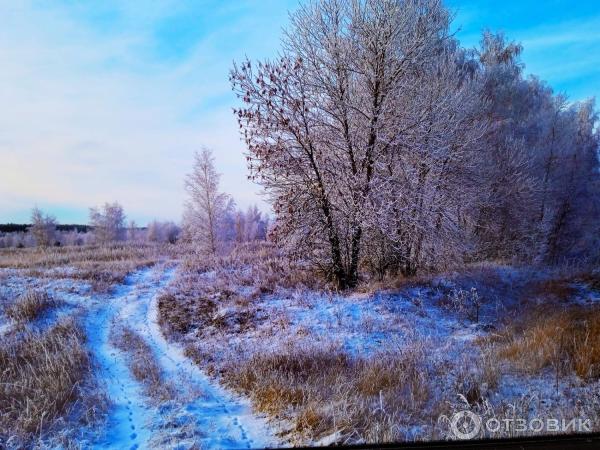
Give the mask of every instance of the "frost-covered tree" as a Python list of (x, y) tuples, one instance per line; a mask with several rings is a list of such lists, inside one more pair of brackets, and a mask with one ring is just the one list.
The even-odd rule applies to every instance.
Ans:
[(87, 239), (87, 233), (78, 232), (77, 230), (67, 231), (62, 233), (60, 241), (62, 245), (71, 246), (80, 246), (85, 244)]
[(205, 148), (200, 153), (196, 153), (192, 172), (186, 176), (185, 187), (188, 194), (188, 199), (185, 205), (183, 224), (186, 235), (193, 243), (198, 251), (211, 255), (215, 255), (222, 249), (220, 236), (224, 217), (227, 210), (229, 196), (219, 191), (219, 184), (220, 176), (215, 169), (213, 157), (211, 151)]
[(544, 260), (553, 263), (565, 259), (600, 256), (597, 239), (600, 228), (600, 165), (598, 161), (598, 152), (600, 140), (597, 130), (598, 116), (594, 106), (594, 100), (572, 104), (566, 112), (570, 126), (561, 131), (571, 138), (568, 146), (556, 152), (557, 164), (549, 178), (548, 198), (544, 204), (545, 213), (540, 222), (540, 234), (543, 238), (540, 253)]
[(153, 221), (149, 223), (147, 231), (147, 240), (151, 242), (162, 243), (169, 243), (173, 244), (176, 243), (180, 233), (180, 229), (175, 223), (171, 222), (165, 222)]
[(554, 95), (552, 89), (535, 77), (525, 79), (522, 74), (523, 66), (519, 58), (522, 49), (520, 45), (506, 42), (503, 35), (484, 32), (479, 56), (484, 85), (482, 92), (481, 114), (488, 116), (493, 125), (483, 141), (481, 168), (481, 198), (475, 228), (481, 257), (509, 257), (524, 260), (557, 261), (571, 253), (574, 246), (585, 247), (583, 237), (594, 233), (598, 206), (597, 192), (598, 178), (598, 142), (594, 129), (598, 119), (592, 102), (571, 103), (562, 95)]
[(245, 212), (241, 210), (234, 211), (232, 219), (233, 234), (235, 242), (241, 243), (259, 240), (265, 240), (267, 236), (268, 222), (269, 224), (268, 217), (265, 215), (255, 205), (248, 208)]
[(320, 0), (305, 4), (291, 17), (291, 25), (283, 42), (283, 54), (278, 60), (253, 64), (248, 60), (234, 67), (231, 74), (232, 86), (245, 105), (235, 111), (248, 149), (248, 160), (251, 176), (265, 187), (272, 200), (276, 215), (276, 232), (294, 250), (311, 257), (342, 288), (356, 285), (365, 236), (373, 230), (393, 244), (404, 269), (412, 273), (427, 253), (429, 261), (438, 247), (425, 239), (439, 240), (451, 235), (462, 218), (460, 195), (446, 203), (457, 184), (458, 161), (465, 159), (483, 128), (473, 115), (473, 79), (462, 66), (460, 51), (449, 35), (449, 15), (439, 0), (375, 1)]
[(156, 221), (153, 221), (148, 224), (146, 237), (148, 241), (153, 242), (159, 242), (161, 238), (160, 227), (160, 223)]
[(39, 208), (36, 207), (32, 209), (31, 220), (32, 225), (28, 230), (33, 237), (37, 246), (44, 247), (54, 245), (56, 238), (56, 228), (57, 222), (55, 217), (43, 213)]
[(89, 217), (89, 224), (92, 228), (94, 238), (97, 243), (104, 244), (116, 241), (121, 241), (125, 239), (126, 230), (125, 227), (126, 219), (123, 208), (118, 202), (106, 203), (100, 208), (90, 208)]
[[(234, 66), (229, 79), (243, 106), (234, 110), (246, 145), (250, 178), (263, 185), (276, 213), (273, 236), (303, 258), (308, 258), (342, 288), (356, 285), (360, 266), (382, 277), (389, 272), (412, 275), (422, 270), (435, 270), (467, 260), (510, 258), (556, 262), (566, 257), (589, 257), (597, 241), (600, 205), (598, 158), (598, 119), (593, 102), (572, 103), (534, 76), (524, 77), (520, 45), (506, 41), (503, 35), (484, 32), (479, 50), (464, 50), (449, 32), (450, 15), (439, 0), (311, 0), (298, 9), (283, 40), (281, 56), (275, 60), (255, 63), (248, 60)], [(243, 243), (252, 233), (251, 213), (238, 212), (234, 219), (236, 240)]]
[(136, 223), (134, 220), (130, 220), (127, 227), (127, 240), (131, 242), (134, 242), (138, 240), (138, 228)]

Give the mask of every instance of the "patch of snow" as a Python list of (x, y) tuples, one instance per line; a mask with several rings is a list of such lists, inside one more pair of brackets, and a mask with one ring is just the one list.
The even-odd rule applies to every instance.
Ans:
[(131, 276), (125, 285), (117, 288), (111, 298), (98, 301), (94, 313), (90, 314), (87, 326), (91, 347), (100, 364), (100, 375), (106, 381), (109, 394), (115, 405), (104, 438), (98, 445), (104, 448), (147, 448), (171, 419), (168, 405), (150, 407), (141, 387), (131, 374), (126, 364), (126, 356), (110, 345), (108, 337), (112, 320), (125, 323), (140, 335), (150, 347), (163, 372), (164, 377), (175, 385), (188, 399), (181, 407), (187, 415), (186, 421), (192, 420), (203, 435), (197, 439), (204, 448), (249, 448), (271, 446), (276, 444), (265, 419), (254, 415), (248, 402), (233, 395), (208, 378), (184, 353), (182, 348), (166, 341), (157, 322), (157, 299), (159, 291), (168, 284), (174, 274), (174, 269), (167, 269), (159, 276), (146, 269)]
[(98, 365), (98, 376), (103, 382), (106, 387), (106, 392), (113, 404), (103, 439), (98, 445), (103, 448), (116, 448), (135, 449), (149, 440), (151, 436), (151, 430), (148, 426), (152, 419), (152, 415), (139, 383), (135, 380), (126, 364), (126, 356), (110, 345), (109, 340), (110, 328), (121, 307), (131, 300), (135, 298), (135, 284), (139, 283), (149, 276), (150, 271), (146, 270), (129, 277), (126, 284), (115, 289), (114, 296), (109, 299), (103, 298), (95, 299), (85, 324), (86, 332), (90, 349)]

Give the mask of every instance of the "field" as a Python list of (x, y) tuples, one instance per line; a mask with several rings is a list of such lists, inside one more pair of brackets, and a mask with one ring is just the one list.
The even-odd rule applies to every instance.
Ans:
[(472, 411), (484, 418), (510, 419), (508, 428), (480, 436), (493, 438), (531, 434), (515, 426), (517, 418), (587, 419), (591, 430), (599, 430), (600, 322), (599, 274), (579, 268), (547, 269), (490, 264), (471, 265), (458, 272), (364, 283), (352, 291), (337, 292), (297, 260), (290, 259), (271, 244), (257, 242), (238, 246), (227, 256), (205, 260), (192, 255), (184, 246), (116, 245), (105, 248), (15, 249), (0, 253), (0, 383), (0, 445), (9, 448), (57, 447), (226, 448), (452, 439), (451, 418), (456, 411)]
[(367, 447), (401, 443), (413, 447), (472, 447), (480, 440), (512, 439), (563, 444), (562, 438), (591, 446), (600, 438), (600, 112), (598, 106), (600, 2), (510, 2), (479, 2), (464, 0), (362, 0), (91, 2), (1, 1), (0, 75), (5, 113), (0, 125), (0, 450), (85, 449), (198, 449)]

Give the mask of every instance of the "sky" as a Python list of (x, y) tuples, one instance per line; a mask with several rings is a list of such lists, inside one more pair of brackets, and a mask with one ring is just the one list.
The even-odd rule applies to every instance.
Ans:
[[(87, 1), (65, 0), (0, 0), (0, 115), (0, 222), (27, 223), (34, 205), (56, 216), (60, 223), (87, 223), (89, 207), (119, 200), (129, 217), (142, 225), (153, 219), (179, 221), (185, 198), (183, 178), (191, 169), (194, 152), (205, 146), (213, 149), (223, 188), (244, 208), (255, 203), (265, 208), (259, 187), (248, 181), (243, 148), (231, 108), (238, 104), (227, 79), (233, 60), (270, 58), (278, 52), (281, 32), (298, 0), (120, 0)], [(455, 15), (453, 30), (466, 48), (476, 46), (482, 29), (503, 30), (509, 39), (523, 43), (526, 72), (535, 74), (575, 101), (600, 95), (600, 5), (597, 0), (578, 1), (548, 0), (543, 2), (528, 0), (447, 0)]]

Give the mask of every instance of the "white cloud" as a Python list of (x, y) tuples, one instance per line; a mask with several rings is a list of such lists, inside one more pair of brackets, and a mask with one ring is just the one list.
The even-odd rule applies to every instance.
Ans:
[[(232, 59), (276, 49), (280, 26), (274, 18), (256, 16), (252, 22), (236, 20), (215, 24), (184, 58), (162, 60), (152, 53), (155, 28), (165, 16), (177, 12), (166, 2), (121, 2), (114, 19), (120, 29), (107, 31), (82, 7), (48, 5), (41, 7), (28, 4), (0, 6), (0, 14), (4, 18), (0, 33), (0, 102), (3, 106), (0, 116), (0, 222), (10, 221), (15, 210), (29, 209), (33, 204), (66, 205), (81, 209), (83, 221), (87, 207), (109, 200), (120, 200), (132, 217), (141, 222), (153, 217), (179, 219), (183, 200), (183, 177), (191, 165), (193, 151), (204, 145), (214, 148), (218, 166), (223, 175), (223, 187), (243, 205), (259, 201), (258, 187), (247, 182), (243, 150), (230, 107), (235, 101), (226, 78)], [(228, 42), (228, 30), (235, 30), (249, 39)], [(277, 18), (285, 18), (285, 5), (273, 3), (266, 6), (280, 12)]]

